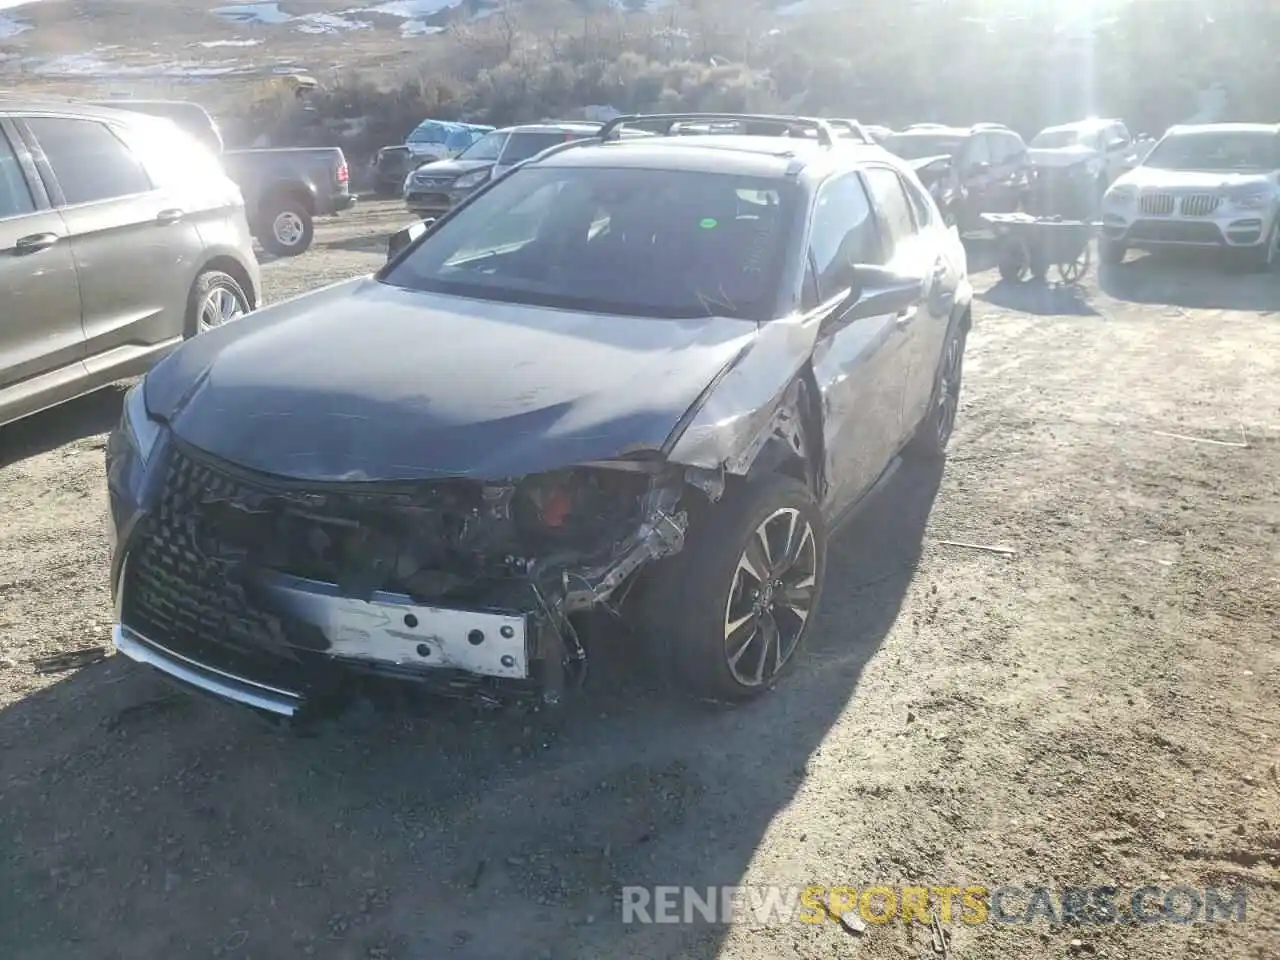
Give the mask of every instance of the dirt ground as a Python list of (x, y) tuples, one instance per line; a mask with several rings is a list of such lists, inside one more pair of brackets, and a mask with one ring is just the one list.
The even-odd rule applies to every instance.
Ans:
[[(17, 960), (139, 958), (627, 958), (934, 957), (925, 926), (891, 923), (852, 933), (839, 924), (623, 925), (617, 900), (622, 885), (940, 885), (1248, 887), (1244, 922), (1091, 925), (950, 923), (953, 960), (1036, 960), (1074, 955), (1158, 960), (1275, 957), (1280, 946), (1280, 497), (1280, 277), (1235, 277), (1198, 263), (1143, 259), (1089, 280), (1082, 290), (1010, 289), (981, 272), (958, 431), (945, 470), (902, 472), (877, 504), (833, 543), (825, 610), (798, 671), (768, 698), (732, 712), (687, 705), (628, 675), (621, 649), (581, 699), (547, 715), (438, 705), (413, 718), (355, 718), (308, 739), (276, 731), (240, 711), (183, 695), (119, 657), (64, 672), (37, 672), (48, 656), (109, 641), (103, 434), (119, 414), (119, 392), (98, 395), (5, 430), (0, 512), (0, 956)], [(323, 228), (308, 255), (263, 266), (272, 301), (376, 267), (383, 237), (405, 217), (389, 204), (369, 204)], [(1008, 548), (1012, 554), (945, 544), (946, 540)]]

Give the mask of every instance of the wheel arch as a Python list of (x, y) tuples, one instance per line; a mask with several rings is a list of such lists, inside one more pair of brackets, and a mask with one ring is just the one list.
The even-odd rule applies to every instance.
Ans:
[(306, 184), (294, 181), (279, 181), (269, 186), (262, 194), (262, 198), (259, 204), (259, 214), (265, 216), (275, 202), (293, 200), (301, 204), (309, 215), (314, 216), (316, 207), (316, 196), (313, 188)]
[(243, 263), (233, 256), (226, 254), (215, 254), (202, 264), (196, 272), (192, 284), (192, 290), (199, 281), (200, 276), (210, 271), (220, 271), (232, 277), (250, 299), (250, 309), (256, 309), (259, 303), (260, 293), (250, 273)]
[(806, 364), (785, 392), (777, 409), (765, 429), (762, 443), (742, 474), (749, 483), (765, 474), (780, 474), (789, 476), (807, 485), (814, 496), (820, 499), (824, 481), (824, 451), (821, 408), (817, 386), (810, 366)]

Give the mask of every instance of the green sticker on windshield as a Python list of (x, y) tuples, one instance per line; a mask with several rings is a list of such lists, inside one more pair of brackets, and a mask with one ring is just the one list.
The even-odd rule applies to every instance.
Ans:
[(700, 221), (700, 227), (704, 229), (712, 229), (718, 226), (718, 221), (713, 218), (705, 218)]

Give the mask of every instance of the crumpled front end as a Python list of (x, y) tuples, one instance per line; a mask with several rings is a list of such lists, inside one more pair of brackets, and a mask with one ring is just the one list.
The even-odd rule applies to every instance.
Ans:
[(326, 701), (349, 686), (353, 672), (421, 682), (444, 691), (483, 696), (531, 693), (553, 700), (584, 673), (586, 654), (573, 622), (573, 614), (606, 603), (649, 561), (680, 551), (688, 519), (681, 507), (685, 470), (654, 459), (588, 466), (505, 482), (449, 480), (408, 484), (301, 484), (247, 471), (176, 443), (158, 468), (153, 501), (121, 545), (117, 639), (121, 652), (208, 692), (278, 714), (293, 715), (306, 703)]

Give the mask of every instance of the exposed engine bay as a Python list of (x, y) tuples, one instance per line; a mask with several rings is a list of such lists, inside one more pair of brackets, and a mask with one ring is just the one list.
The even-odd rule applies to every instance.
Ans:
[(490, 605), (505, 594), (508, 582), (555, 579), (556, 571), (602, 564), (639, 523), (651, 477), (641, 474), (599, 470), (565, 472), (502, 485), (449, 481), (393, 492), (254, 490), (227, 497), (211, 494), (204, 499), (198, 545), (210, 556), (338, 585), (345, 595), (366, 599), (376, 591), (402, 593), (419, 602), (443, 605)]

